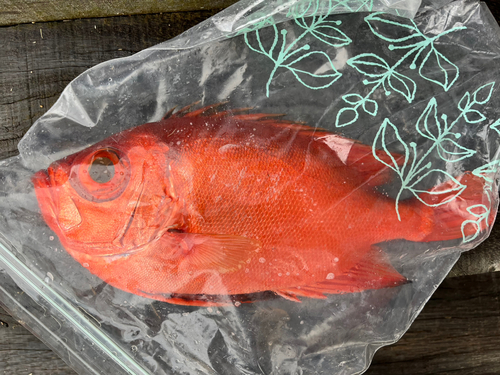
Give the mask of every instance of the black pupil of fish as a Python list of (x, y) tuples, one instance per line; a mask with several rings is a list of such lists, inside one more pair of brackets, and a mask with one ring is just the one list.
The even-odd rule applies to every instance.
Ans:
[(92, 179), (96, 182), (101, 184), (109, 182), (113, 177), (115, 173), (115, 169), (112, 160), (106, 157), (98, 157), (94, 159), (89, 170), (89, 174)]

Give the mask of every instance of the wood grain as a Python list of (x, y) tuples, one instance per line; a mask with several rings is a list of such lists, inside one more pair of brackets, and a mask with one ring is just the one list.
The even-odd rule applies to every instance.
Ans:
[[(65, 86), (80, 73), (97, 63), (118, 57), (127, 56), (172, 37), (212, 15), (215, 11), (146, 15), (28, 24), (0, 28), (0, 155), (0, 159), (17, 154), (17, 142), (32, 124), (54, 103)], [(379, 350), (368, 374), (400, 374), (404, 375), (441, 374), (465, 375), (500, 374), (500, 301), (500, 272), (476, 275), (500, 270), (500, 225), (496, 224), (490, 238), (477, 249), (463, 255), (451, 275), (473, 275), (446, 279), (409, 331), (398, 344)], [(55, 354), (24, 328), (0, 310), (0, 350), (0, 374), (75, 374), (72, 370)], [(493, 13), (500, 15), (498, 3), (490, 0)], [(41, 4), (50, 2), (22, 0), (24, 3)], [(0, 12), (0, 16), (7, 11), (5, 5)]]
[(445, 374), (470, 375), (500, 374), (500, 272), (486, 274), (449, 278), (439, 287), (409, 330), (397, 344), (383, 348), (376, 354), (372, 365), (367, 374), (372, 375), (400, 374), (411, 375)]
[(0, 28), (0, 114), (0, 159), (17, 154), (17, 143), (33, 123), (53, 105), (67, 84), (85, 70), (101, 62), (115, 58), (127, 56), (171, 38), (211, 16), (218, 11), (204, 11), (200, 12), (178, 13), (80, 20), (65, 22), (52, 22), (36, 25), (29, 24)]
[(80, 18), (105, 17), (122, 15), (145, 14), (168, 12), (192, 11), (216, 9), (223, 8), (233, 4), (237, 0), (143, 0), (139, 1), (121, 0), (81, 0), (77, 1), (69, 0), (0, 0), (0, 26), (5, 25), (13, 25), (25, 23), (75, 19)]
[(74, 374), (73, 370), (67, 366), (65, 362), (30, 332), (17, 322), (0, 307), (0, 374), (31, 374), (35, 375), (52, 374)]
[(497, 220), (493, 227), (489, 238), (475, 249), (462, 254), (459, 260), (455, 265), (448, 276), (451, 277), (484, 273), (500, 271), (500, 223), (497, 216)]

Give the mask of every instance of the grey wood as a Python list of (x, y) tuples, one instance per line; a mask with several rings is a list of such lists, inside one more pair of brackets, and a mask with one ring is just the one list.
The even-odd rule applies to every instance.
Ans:
[(448, 276), (449, 277), (468, 275), (500, 271), (500, 224), (497, 216), (497, 221), (493, 227), (490, 237), (484, 242), (476, 248), (468, 252), (463, 253), (457, 263), (453, 268)]
[(216, 9), (226, 7), (236, 2), (236, 0), (143, 0), (139, 1), (119, 0), (105, 0), (101, 1), (89, 0), (0, 0), (0, 26), (5, 25), (12, 25), (24, 23), (53, 21), (58, 20), (65, 20), (81, 18), (104, 17), (122, 15), (145, 14), (168, 12), (191, 11)]
[[(98, 63), (112, 58), (126, 56), (168, 39), (215, 13), (215, 11), (194, 12), (76, 20), (67, 22), (50, 22), (39, 24), (27, 24), (0, 28), (0, 139), (0, 159), (16, 154), (17, 142), (36, 119), (42, 115), (56, 100), (66, 84), (86, 69)], [(451, 275), (473, 275), (447, 279), (430, 301), (410, 330), (398, 344), (380, 350), (368, 374), (452, 374), (460, 375), (499, 374), (500, 352), (500, 320), (500, 272), (478, 275), (474, 275), (500, 270), (500, 225), (496, 225), (490, 238), (477, 249), (463, 255)], [(30, 333), (0, 311), (0, 319), (8, 324), (0, 325), (0, 374), (75, 374), (65, 363)], [(499, 5), (491, 10), (500, 16)], [(491, 1), (489, 5), (499, 4)]]
[(127, 56), (146, 48), (169, 39), (216, 13), (216, 11), (193, 12), (77, 20), (68, 22), (51, 22), (40, 24), (27, 24), (0, 28), (0, 104), (0, 159), (17, 154), (17, 143), (33, 123), (53, 105), (66, 85), (83, 71), (99, 63), (110, 59)]
[(500, 272), (460, 277), (446, 279), (427, 304), (410, 329), (397, 344), (383, 348), (376, 354), (372, 365), (367, 374), (372, 375), (400, 374), (411, 375), (445, 374), (470, 375), (500, 374)]
[(35, 375), (52, 374), (73, 374), (74, 372), (62, 359), (14, 319), (0, 307), (0, 374), (31, 374)]

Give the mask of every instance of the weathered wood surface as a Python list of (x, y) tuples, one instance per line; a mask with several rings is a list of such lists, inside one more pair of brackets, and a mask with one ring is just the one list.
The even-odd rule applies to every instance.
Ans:
[[(26, 24), (9, 27), (0, 28), (0, 127), (0, 159), (17, 154), (17, 143), (33, 123), (53, 105), (66, 85), (83, 71), (101, 62), (114, 58), (128, 56), (143, 49), (167, 40), (216, 13), (216, 11), (192, 12), (76, 20), (67, 22), (49, 22), (41, 24)], [(464, 255), (451, 273), (455, 276), (500, 270), (500, 228), (498, 224), (494, 228), (493, 236), (477, 249)]]
[(500, 271), (500, 219), (497, 215), (497, 220), (493, 228), (489, 238), (475, 249), (465, 253), (463, 253), (456, 265), (453, 268), (448, 276), (449, 277), (477, 274), (491, 272)]
[(7, 314), (4, 310), (0, 308), (0, 374), (4, 375), (31, 374), (35, 375), (52, 374), (72, 374), (75, 372), (66, 365), (62, 359), (20, 324)]
[(451, 278), (446, 279), (429, 301), (410, 329), (397, 344), (383, 348), (376, 354), (372, 365), (366, 374), (373, 375), (402, 374), (409, 375), (449, 374), (460, 375), (475, 375), (500, 374), (500, 272), (486, 274)]
[(25, 23), (75, 19), (80, 18), (105, 17), (122, 15), (145, 14), (168, 12), (191, 11), (217, 9), (226, 7), (236, 2), (236, 0), (143, 0), (139, 1), (121, 0), (106, 0), (102, 1), (88, 0), (0, 0), (0, 26), (5, 25), (13, 25)]
[[(409, 330), (398, 343), (381, 349), (375, 356), (373, 363), (366, 374), (371, 375), (428, 375), (432, 374), (475, 375), (500, 374), (500, 272), (486, 274), (448, 278), (438, 289)], [(35, 337), (0, 309), (0, 374), (31, 374), (35, 375), (56, 374), (75, 374), (72, 370), (48, 348)]]
[(66, 22), (51, 22), (40, 24), (26, 24), (0, 28), (0, 96), (0, 159), (17, 154), (17, 142), (35, 121), (53, 105), (66, 85), (83, 71), (101, 62), (115, 58), (127, 56), (171, 38), (213, 15), (216, 11), (192, 12), (77, 20)]

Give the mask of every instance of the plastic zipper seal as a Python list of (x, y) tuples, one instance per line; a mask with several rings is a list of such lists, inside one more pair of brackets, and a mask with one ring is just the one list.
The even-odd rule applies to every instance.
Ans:
[[(70, 325), (77, 335), (84, 338), (89, 342), (93, 343), (96, 348), (100, 350), (105, 357), (114, 361), (125, 374), (136, 375), (148, 375), (151, 373), (142, 367), (128, 354), (121, 348), (111, 340), (93, 324), (82, 316), (81, 312), (57, 292), (51, 288), (47, 288), (43, 280), (33, 272), (9, 250), (5, 243), (8, 242), (4, 237), (0, 235), (0, 268), (11, 271), (8, 273), (22, 289), (27, 294), (38, 304), (45, 302), (50, 306), (52, 314), (56, 314)], [(74, 350), (70, 353), (81, 363), (89, 363), (81, 355)], [(48, 332), (55, 342), (62, 340), (55, 333), (46, 328), (46, 334)], [(61, 343), (67, 350), (69, 349), (67, 343)], [(97, 374), (101, 373), (94, 369), (93, 373)], [(85, 370), (91, 370), (88, 366)]]

